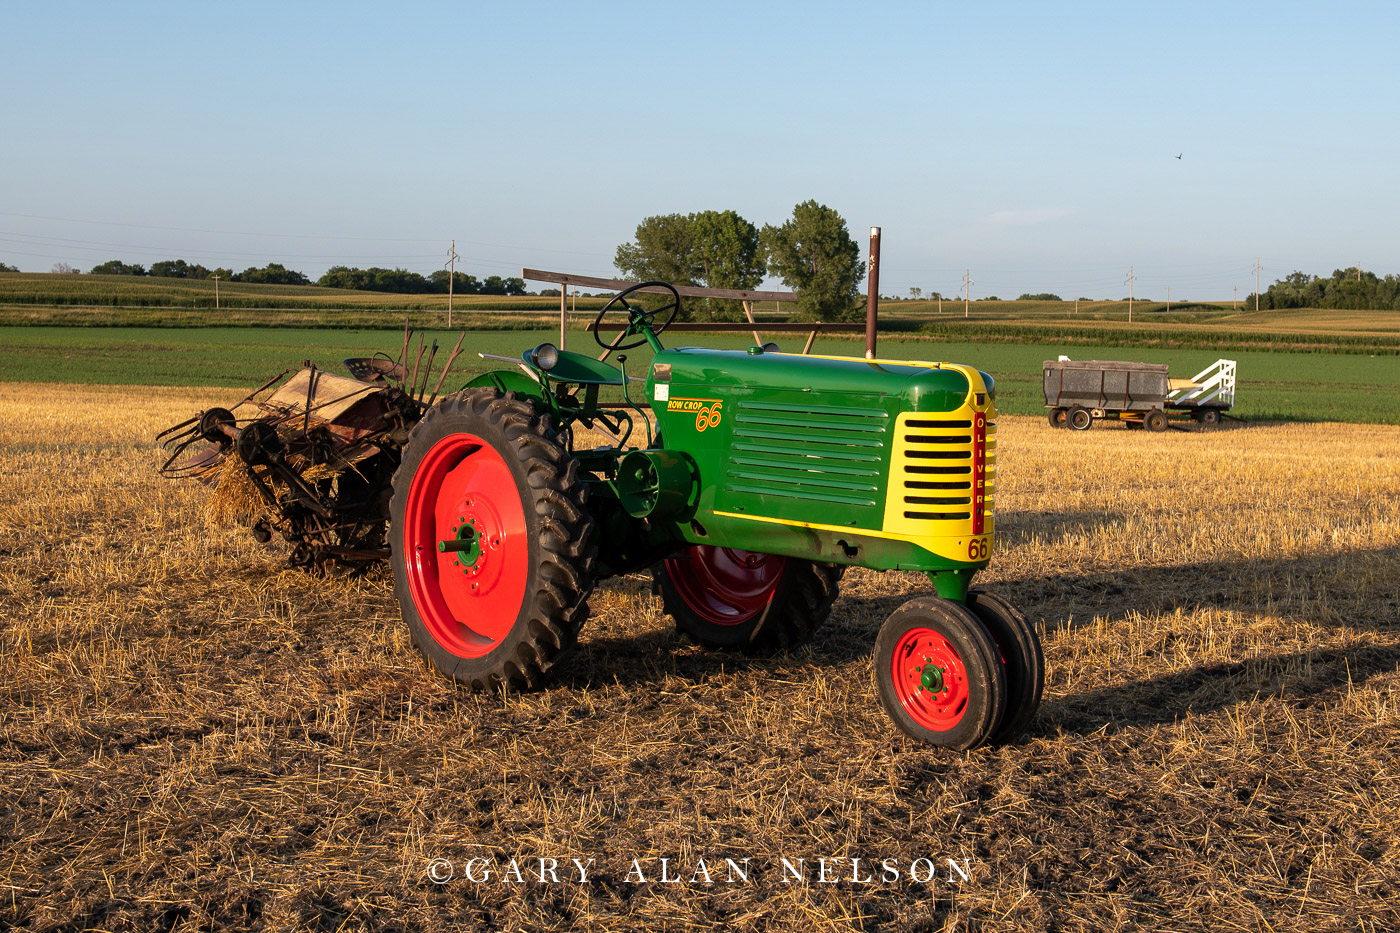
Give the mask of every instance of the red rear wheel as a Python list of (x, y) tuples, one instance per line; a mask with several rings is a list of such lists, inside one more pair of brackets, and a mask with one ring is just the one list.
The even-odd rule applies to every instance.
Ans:
[(546, 423), (530, 404), (489, 389), (473, 389), (441, 401), (415, 427), (395, 476), (391, 516), (395, 592), (415, 645), (441, 671), (471, 686), (488, 688), (507, 683), (524, 688), (535, 687), (573, 644), (586, 615), (596, 545), (592, 540), (593, 523), (586, 508), (586, 487), (578, 481), (578, 465), (547, 431)]
[(415, 605), (428, 632), (438, 644), (457, 657), (477, 658), (496, 648), (510, 630), (521, 607), (529, 565), (529, 545), (520, 493), (502, 455), (477, 435), (464, 433), (441, 438), (426, 454), (412, 477), (402, 529), (407, 581)]
[(723, 547), (700, 545), (689, 548), (678, 557), (665, 559), (664, 566), (670, 580), (689, 608), (708, 623), (723, 626), (739, 625), (751, 620), (769, 605), (781, 580), (787, 561), (784, 557)]
[(699, 643), (711, 648), (734, 649), (760, 654), (793, 647), (805, 642), (830, 613), (844, 567), (729, 548), (696, 544), (652, 567), (667, 612), (675, 619), (678, 629)]

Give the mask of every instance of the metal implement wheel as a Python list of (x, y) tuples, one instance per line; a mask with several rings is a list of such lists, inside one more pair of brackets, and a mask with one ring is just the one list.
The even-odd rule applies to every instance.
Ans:
[(1020, 735), (1030, 723), (1041, 701), (1044, 682), (1044, 658), (1038, 635), (1023, 615), (1003, 598), (976, 588), (969, 590), (966, 605), (987, 629), (998, 649), (1005, 668), (1007, 684), (1007, 696), (1004, 715), (990, 737), (993, 742), (1009, 741)]
[(829, 615), (844, 567), (723, 547), (696, 545), (658, 563), (651, 569), (662, 596), (664, 608), (675, 620), (677, 629), (705, 647), (764, 654), (795, 647), (807, 641)]
[[(646, 343), (645, 338), (626, 344), (620, 343), (628, 336), (626, 331), (620, 332), (611, 343), (604, 342), (599, 327), (605, 316), (616, 305), (627, 311), (629, 326), (650, 328), (653, 335), (659, 335), (673, 322), (680, 310), (680, 296), (675, 287), (669, 283), (661, 281), (648, 281), (633, 285), (612, 297), (596, 315), (592, 328), (596, 342), (610, 352), (636, 348)], [(628, 296), (649, 287), (660, 287), (670, 291), (671, 299), (655, 311), (649, 311), (639, 306), (635, 307), (627, 301)], [(670, 313), (660, 325), (653, 323), (656, 317), (666, 312)]]
[(586, 616), (594, 555), (593, 522), (586, 508), (586, 489), (578, 480), (578, 464), (547, 431), (546, 422), (530, 404), (492, 389), (472, 389), (442, 400), (414, 428), (393, 481), (390, 536), (396, 596), (415, 645), (439, 671), (475, 688), (534, 688), (573, 645)]
[(1067, 411), (1066, 422), (1072, 430), (1081, 431), (1088, 430), (1093, 424), (1093, 415), (1087, 408), (1077, 405)]
[(1200, 423), (1207, 426), (1213, 426), (1219, 424), (1221, 420), (1221, 413), (1219, 409), (1213, 408), (1204, 408), (1193, 411), (1193, 417)]
[(1159, 409), (1153, 409), (1145, 414), (1143, 418), (1143, 426), (1147, 430), (1155, 433), (1165, 431), (1168, 425), (1168, 420), (1165, 412)]
[(1065, 428), (1067, 415), (1066, 409), (1057, 407), (1050, 410), (1047, 417), (1048, 422), (1052, 428)]
[(962, 604), (935, 597), (922, 597), (907, 602), (888, 617), (877, 636), (875, 648), (875, 676), (881, 702), (897, 727), (907, 735), (929, 744), (961, 750), (969, 749), (985, 743), (997, 728), (1005, 711), (1007, 686), (1006, 671), (996, 644), (979, 618)]

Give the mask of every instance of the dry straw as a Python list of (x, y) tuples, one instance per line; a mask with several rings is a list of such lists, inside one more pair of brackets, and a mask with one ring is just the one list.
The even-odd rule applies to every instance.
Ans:
[[(901, 739), (880, 712), (868, 669), (879, 621), (929, 584), (916, 576), (851, 571), (828, 627), (796, 655), (755, 662), (706, 652), (677, 638), (642, 574), (600, 585), (578, 654), (544, 693), (472, 697), (428, 669), (407, 641), (385, 571), (346, 580), (283, 570), (284, 553), (204, 514), (208, 489), (155, 478), (157, 429), (224, 399), (214, 392), (43, 387), (0, 399), (0, 929), (26, 930), (951, 929), (1391, 930), (1400, 928), (1400, 598), (1400, 429), (1338, 425), (1257, 426), (1206, 433), (1054, 432), (1037, 419), (1003, 419), (999, 432), (998, 555), (984, 579), (1041, 622), (1050, 676), (1044, 709), (1021, 744), (957, 756)], [(816, 884), (816, 858), (944, 858), (967, 859), (972, 881)], [(588, 883), (473, 884), (461, 876), (467, 859), (595, 858)], [(697, 860), (752, 859), (749, 883), (691, 883)], [(781, 883), (781, 859), (807, 859), (808, 884)], [(425, 875), (430, 857), (453, 860), (455, 879), (436, 886)], [(634, 856), (653, 878), (640, 886), (625, 877)], [(687, 881), (655, 881), (661, 857)]]

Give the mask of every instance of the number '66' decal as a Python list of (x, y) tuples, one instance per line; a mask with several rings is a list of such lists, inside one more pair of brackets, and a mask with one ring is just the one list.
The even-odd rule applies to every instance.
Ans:
[(970, 539), (968, 551), (968, 560), (972, 561), (987, 560), (989, 553), (989, 540), (984, 537)]
[(716, 401), (710, 406), (701, 408), (697, 414), (696, 421), (696, 428), (698, 432), (703, 432), (720, 424), (722, 415), (721, 411), (722, 401)]

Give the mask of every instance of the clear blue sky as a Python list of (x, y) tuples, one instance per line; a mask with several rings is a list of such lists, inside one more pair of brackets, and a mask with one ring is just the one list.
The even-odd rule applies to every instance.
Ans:
[(1050, 291), (1066, 296), (1122, 297), (1130, 264), (1141, 296), (1212, 300), (1253, 290), (1250, 268), (1258, 255), (1266, 283), (1297, 269), (1323, 274), (1358, 263), (1379, 273), (1400, 272), (1400, 5), (1378, 3), (1140, 4), (960, 3), (761, 3), (77, 3), (7, 4), (0, 87), (0, 260), (36, 272), (63, 261), (84, 270), (109, 258), (146, 263), (170, 257), (238, 269), (277, 260), (317, 278), (332, 263), (438, 269), (453, 237), (468, 273), (515, 275), (523, 265), (610, 276), (614, 250), (647, 214), (733, 209), (757, 224), (780, 222), (809, 197), (839, 210), (863, 250), (869, 226), (883, 227), (882, 293), (960, 289), (964, 269), (973, 271), (972, 297)]

